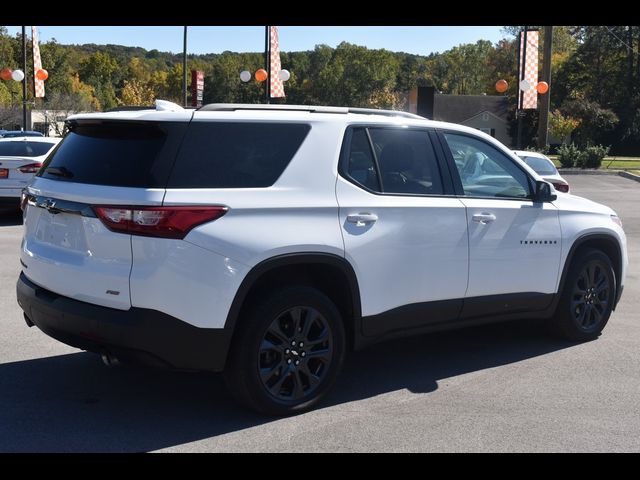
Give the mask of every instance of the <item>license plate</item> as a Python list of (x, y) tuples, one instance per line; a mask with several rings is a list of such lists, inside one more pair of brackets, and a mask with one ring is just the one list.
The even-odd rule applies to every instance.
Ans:
[(5, 168), (0, 168), (0, 178), (8, 178), (9, 172), (9, 170)]

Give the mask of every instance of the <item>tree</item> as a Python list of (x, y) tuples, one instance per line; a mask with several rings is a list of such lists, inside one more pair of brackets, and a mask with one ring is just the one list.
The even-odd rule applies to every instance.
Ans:
[(133, 105), (142, 106), (153, 105), (155, 98), (154, 91), (148, 86), (136, 79), (131, 80), (125, 80), (120, 99), (119, 98), (119, 103), (123, 105)]
[(15, 106), (14, 107), (0, 108), (0, 128), (10, 130), (19, 129), (22, 123), (22, 109)]
[(84, 94), (80, 92), (55, 92), (47, 97), (46, 108), (44, 111), (45, 121), (49, 124), (53, 126), (57, 136), (64, 136), (64, 125), (62, 122), (69, 116), (77, 113), (90, 111), (94, 110), (95, 105), (93, 97), (89, 98)]
[(606, 134), (612, 131), (619, 121), (618, 116), (610, 109), (604, 108), (596, 102), (580, 98), (571, 99), (563, 103), (562, 109), (572, 117), (579, 120), (579, 124), (573, 133), (574, 140), (578, 146), (583, 147), (602, 143), (606, 143)]
[(549, 118), (549, 129), (551, 134), (561, 140), (563, 144), (567, 142), (571, 134), (580, 124), (580, 120), (569, 116), (565, 116), (557, 109), (550, 113)]
[(103, 110), (115, 107), (117, 104), (115, 85), (120, 78), (116, 73), (118, 70), (118, 65), (115, 59), (109, 53), (103, 53), (98, 51), (80, 63), (79, 74), (81, 81), (93, 87), (95, 92), (95, 97), (98, 99), (100, 106)]

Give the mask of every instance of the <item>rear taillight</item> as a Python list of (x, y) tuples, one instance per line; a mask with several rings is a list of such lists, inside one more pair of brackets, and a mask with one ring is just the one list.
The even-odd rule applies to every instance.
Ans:
[(228, 207), (220, 206), (175, 206), (157, 207), (135, 206), (94, 206), (93, 208), (97, 215), (107, 228), (116, 232), (147, 236), (176, 239), (182, 239), (195, 227), (204, 223), (218, 219), (228, 211)]
[(18, 168), (19, 171), (23, 173), (35, 173), (41, 168), (42, 164), (42, 163), (37, 162), (39, 163), (34, 163), (28, 164)]
[(553, 183), (554, 186), (556, 190), (561, 192), (568, 193), (569, 191), (569, 186), (568, 184), (560, 183)]

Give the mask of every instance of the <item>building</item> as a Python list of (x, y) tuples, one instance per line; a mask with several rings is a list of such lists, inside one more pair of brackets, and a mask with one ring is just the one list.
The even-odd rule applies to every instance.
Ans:
[(28, 126), (31, 125), (30, 129), (41, 132), (46, 136), (55, 137), (63, 136), (64, 128), (64, 121), (70, 113), (66, 111), (46, 110), (31, 110), (28, 120)]
[(508, 110), (509, 105), (507, 96), (489, 95), (453, 95), (436, 93), (434, 87), (420, 87), (410, 92), (408, 105), (410, 111), (434, 120), (462, 124), (482, 131), (492, 136), (507, 146), (513, 146), (513, 141), (508, 130), (509, 121)]

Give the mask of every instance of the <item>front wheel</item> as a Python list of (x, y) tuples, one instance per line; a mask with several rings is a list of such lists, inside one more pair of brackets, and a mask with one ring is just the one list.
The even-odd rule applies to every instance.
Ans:
[(241, 402), (253, 409), (263, 413), (282, 415), (301, 412), (315, 406), (332, 386), (341, 368), (345, 350), (345, 335), (340, 312), (328, 297), (316, 289), (301, 286), (284, 288), (263, 298), (240, 319), (225, 373), (226, 382), (233, 395)]
[(597, 249), (588, 249), (579, 253), (572, 263), (565, 284), (556, 312), (553, 325), (556, 332), (565, 338), (574, 341), (585, 341), (592, 340), (598, 337), (605, 326), (611, 314), (615, 297), (615, 277), (611, 261), (607, 255)]

